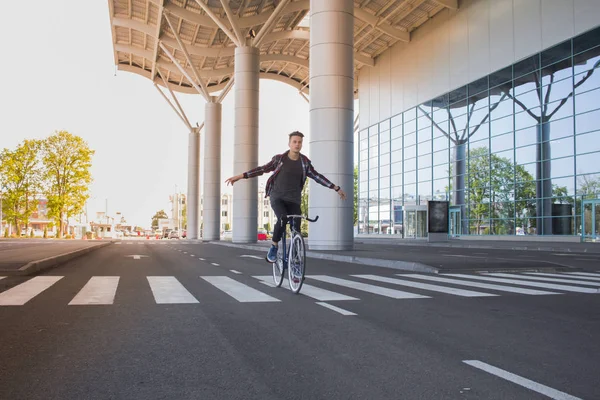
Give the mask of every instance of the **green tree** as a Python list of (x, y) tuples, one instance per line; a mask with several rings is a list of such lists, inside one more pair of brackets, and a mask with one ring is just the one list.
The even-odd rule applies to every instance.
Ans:
[[(529, 172), (523, 167), (519, 165), (515, 166), (512, 160), (489, 153), (488, 148), (482, 147), (470, 150), (468, 155), (469, 165), (467, 177), (468, 186), (466, 192), (467, 202), (469, 206), (472, 233), (479, 234), (484, 224), (491, 224), (494, 219), (505, 218), (512, 219), (515, 215), (519, 217), (525, 215), (525, 209), (531, 215), (535, 207), (535, 181)], [(496, 233), (507, 233), (514, 230), (511, 222), (508, 227), (492, 227)]]
[[(309, 207), (309, 188), (308, 190), (309, 185), (307, 180), (302, 190), (301, 199), (301, 215), (308, 215)], [(308, 222), (304, 218), (301, 222), (301, 233), (304, 237), (308, 236)]]
[(0, 186), (3, 192), (3, 214), (7, 220), (12, 222), (17, 233), (20, 233), (20, 225), (28, 226), (30, 215), (37, 209), (36, 202), (36, 196), (40, 193), (41, 185), (39, 159), (38, 157), (41, 145), (41, 142), (36, 140), (25, 140), (13, 152), (5, 148), (0, 155)]
[(90, 169), (92, 164), (92, 157), (95, 152), (89, 148), (88, 144), (81, 138), (66, 131), (60, 131), (44, 140), (42, 148), (42, 159), (46, 184), (46, 194), (48, 201), (48, 215), (56, 221), (59, 228), (57, 237), (62, 237), (65, 228), (63, 224), (69, 218), (78, 214), (83, 210), (85, 203), (89, 197), (89, 186), (92, 181)]
[(159, 223), (158, 225), (158, 220), (161, 219), (168, 219), (168, 217), (165, 211), (161, 209), (161, 210), (156, 212), (154, 216), (152, 217), (151, 224), (152, 229), (158, 229)]

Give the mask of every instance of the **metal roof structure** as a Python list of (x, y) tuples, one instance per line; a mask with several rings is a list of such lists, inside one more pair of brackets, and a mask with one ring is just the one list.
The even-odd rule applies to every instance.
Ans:
[[(118, 69), (143, 76), (162, 86), (167, 82), (170, 90), (185, 93), (196, 93), (201, 90), (211, 93), (224, 89), (233, 76), (235, 47), (242, 43), (251, 43), (260, 49), (260, 78), (277, 80), (289, 84), (305, 94), (309, 92), (309, 48), (310, 34), (308, 20), (310, 0), (108, 0), (114, 51), (114, 62)], [(355, 76), (361, 68), (374, 66), (376, 57), (399, 41), (410, 42), (411, 32), (445, 8), (458, 9), (458, 0), (354, 0), (354, 54)]]

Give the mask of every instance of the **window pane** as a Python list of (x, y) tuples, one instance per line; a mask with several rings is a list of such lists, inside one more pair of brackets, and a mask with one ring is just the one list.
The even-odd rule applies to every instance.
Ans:
[(551, 160), (551, 178), (570, 176), (574, 174), (574, 157), (567, 157), (560, 159), (555, 159)]
[(537, 143), (537, 125), (529, 128), (521, 130), (515, 132), (515, 136), (516, 146), (520, 147)]
[(516, 149), (516, 163), (519, 164), (523, 165), (531, 162), (535, 162), (536, 160), (536, 147), (535, 145), (533, 146), (528, 146)]
[(600, 152), (600, 132), (595, 132), (582, 135), (575, 136), (577, 153), (582, 154), (590, 152)]
[(577, 174), (587, 174), (596, 173), (600, 172), (600, 164), (598, 161), (600, 154), (598, 153), (590, 153), (583, 155), (577, 155), (576, 160)]
[(514, 138), (512, 133), (508, 133), (500, 136), (495, 136), (491, 138), (491, 151), (494, 153), (505, 150), (512, 149), (514, 145)]
[(412, 158), (416, 157), (416, 146), (410, 146), (404, 148), (404, 157), (407, 158)]
[(416, 158), (411, 158), (413, 159), (405, 159), (404, 162), (404, 171), (411, 171), (416, 170)]
[(582, 133), (600, 130), (600, 107), (599, 109), (588, 113), (580, 114), (576, 116), (576, 133)]
[(450, 160), (449, 150), (444, 150), (437, 152), (433, 153), (433, 165), (448, 164)]
[[(559, 139), (550, 141), (550, 154), (552, 158), (560, 158), (568, 156), (574, 156), (574, 137), (567, 137)], [(544, 159), (547, 159), (546, 155), (544, 155)]]

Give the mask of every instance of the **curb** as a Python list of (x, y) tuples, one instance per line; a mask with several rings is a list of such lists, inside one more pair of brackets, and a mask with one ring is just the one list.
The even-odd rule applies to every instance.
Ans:
[(56, 256), (49, 257), (41, 260), (32, 261), (21, 267), (17, 270), (0, 270), (0, 273), (6, 276), (18, 276), (31, 275), (38, 272), (58, 266), (68, 261), (95, 250), (112, 244), (112, 240), (111, 242), (103, 243)]
[[(422, 263), (405, 261), (379, 259), (362, 257), (339, 255), (310, 251), (306, 251), (306, 256), (312, 258), (342, 262), (356, 264), (373, 266), (401, 270), (417, 272), (434, 273), (438, 273), (439, 269)], [(228, 247), (232, 247), (258, 251), (263, 251), (263, 247), (248, 245), (217, 242), (208, 242), (210, 243)]]

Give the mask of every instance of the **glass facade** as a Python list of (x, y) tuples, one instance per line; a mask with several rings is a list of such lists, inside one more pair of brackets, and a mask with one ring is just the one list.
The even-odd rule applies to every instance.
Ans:
[(406, 237), (417, 237), (423, 234), (419, 216), (429, 200), (448, 200), (450, 204), (450, 234), (457, 235), (578, 235), (595, 238), (600, 229), (600, 200), (597, 209), (595, 200), (600, 198), (600, 27), (531, 56), (512, 65), (403, 112), (359, 132), (358, 145), (358, 232), (362, 234), (400, 234)]

